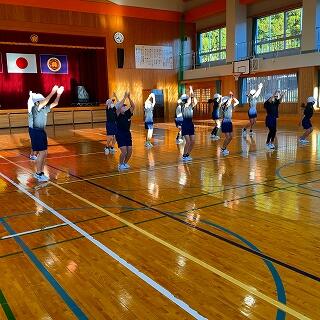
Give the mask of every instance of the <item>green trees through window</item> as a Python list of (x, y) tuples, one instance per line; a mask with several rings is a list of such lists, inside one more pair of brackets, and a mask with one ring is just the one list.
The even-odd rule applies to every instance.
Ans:
[(270, 15), (265, 17), (257, 18), (256, 25), (256, 29), (255, 46), (256, 54), (262, 54), (266, 53), (297, 48), (300, 48), (301, 44), (302, 20), (302, 7), (297, 9), (291, 10)]
[(201, 63), (223, 60), (226, 59), (226, 27), (212, 30), (205, 32), (199, 33), (199, 49), (198, 47), (199, 61)]

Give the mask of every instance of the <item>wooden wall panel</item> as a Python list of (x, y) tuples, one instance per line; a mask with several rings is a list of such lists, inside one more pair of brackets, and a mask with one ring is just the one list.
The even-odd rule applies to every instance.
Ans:
[[(173, 45), (175, 57), (178, 58), (179, 48), (179, 23), (171, 22), (166, 22), (116, 16), (46, 9), (6, 5), (0, 5), (0, 30), (18, 30), (22, 31), (54, 33), (93, 36), (100, 36), (106, 38), (106, 53), (107, 67), (106, 76), (108, 80), (109, 93), (105, 87), (106, 93), (106, 99), (115, 91), (121, 96), (126, 89), (132, 91), (132, 96), (137, 105), (137, 114), (140, 119), (143, 112), (142, 90), (147, 88), (162, 89), (167, 93), (165, 100), (166, 104), (165, 109), (165, 118), (169, 119), (174, 111), (177, 99), (177, 66), (172, 70), (139, 70), (135, 69), (134, 51), (134, 44), (144, 45)], [(118, 69), (116, 51), (119, 46), (125, 49), (125, 61), (123, 69)], [(188, 37), (188, 46), (191, 47), (191, 39), (195, 32), (195, 24), (188, 24), (185, 29)], [(125, 39), (124, 43), (120, 45), (116, 44), (113, 39), (113, 34), (117, 31), (123, 32)]]

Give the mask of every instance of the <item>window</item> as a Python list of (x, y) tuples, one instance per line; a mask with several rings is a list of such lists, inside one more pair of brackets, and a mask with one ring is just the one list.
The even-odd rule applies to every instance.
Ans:
[(226, 59), (226, 27), (222, 28), (216, 29), (210, 31), (204, 32), (198, 34), (198, 61), (200, 64), (208, 62), (224, 60)]
[(263, 54), (271, 52), (300, 48), (301, 46), (302, 18), (302, 8), (277, 13), (266, 17), (257, 18), (256, 22), (255, 39), (255, 54)]
[(202, 88), (200, 89), (194, 89), (194, 94), (195, 96), (199, 102), (208, 102), (208, 101), (213, 95), (213, 91), (215, 90), (208, 88)]
[(251, 89), (257, 89), (260, 82), (264, 85), (261, 93), (258, 98), (258, 102), (265, 103), (265, 96), (269, 93), (273, 93), (278, 89), (285, 92), (282, 102), (295, 103), (298, 101), (298, 85), (297, 76), (296, 72), (291, 74), (284, 74), (259, 77), (242, 78), (241, 93), (241, 103), (248, 103), (247, 94)]

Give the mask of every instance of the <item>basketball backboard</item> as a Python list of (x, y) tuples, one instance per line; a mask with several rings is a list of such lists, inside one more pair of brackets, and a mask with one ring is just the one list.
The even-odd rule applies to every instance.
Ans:
[(234, 61), (233, 64), (233, 73), (235, 74), (239, 74), (245, 75), (250, 73), (250, 60), (248, 59), (246, 60)]

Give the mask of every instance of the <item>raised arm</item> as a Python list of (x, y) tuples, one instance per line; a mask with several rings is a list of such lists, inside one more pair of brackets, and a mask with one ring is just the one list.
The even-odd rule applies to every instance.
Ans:
[(130, 104), (130, 109), (131, 113), (133, 113), (135, 108), (135, 105), (131, 98), (130, 93), (128, 93), (128, 96), (127, 94)]
[(127, 93), (126, 91), (123, 98), (121, 101), (117, 102), (116, 107), (117, 107), (116, 110), (117, 116), (120, 114), (122, 106), (123, 106), (128, 94)]
[(189, 87), (190, 97), (188, 103), (188, 105), (190, 105), (194, 108), (197, 104), (198, 103), (197, 99), (194, 95), (194, 92), (192, 86)]
[(61, 95), (64, 91), (64, 87), (62, 86), (61, 86), (57, 89), (56, 93), (57, 93), (55, 100), (54, 99), (53, 103), (50, 104), (50, 109), (51, 109), (57, 106), (59, 102)]
[(119, 100), (115, 92), (113, 92), (113, 96), (115, 99), (117, 103)]
[(239, 102), (237, 98), (233, 97), (233, 106), (236, 107), (239, 103)]
[(49, 102), (52, 97), (57, 91), (59, 87), (56, 84), (52, 89), (50, 93), (46, 98), (45, 96), (45, 99), (39, 102), (38, 109), (40, 109), (46, 106)]
[(256, 92), (253, 96), (254, 98), (258, 98), (261, 93), (263, 86), (263, 85), (264, 84), (260, 83)]
[(149, 99), (152, 98), (152, 107), (154, 107), (156, 103), (155, 95), (156, 94), (152, 93), (149, 95)]

